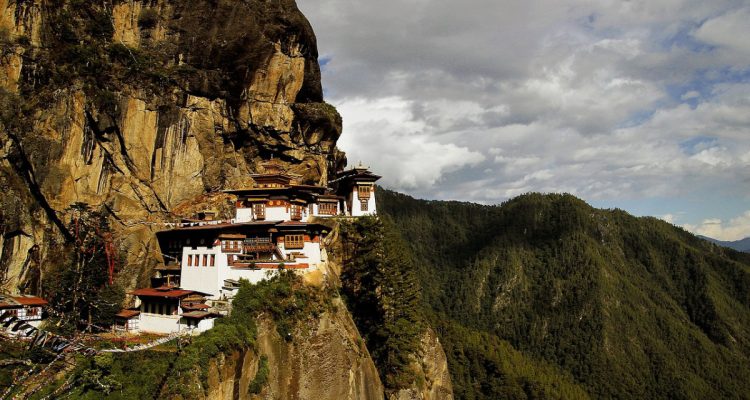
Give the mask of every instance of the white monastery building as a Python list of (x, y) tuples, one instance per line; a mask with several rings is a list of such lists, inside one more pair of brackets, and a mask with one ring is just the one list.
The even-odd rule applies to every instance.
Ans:
[(356, 217), (376, 214), (375, 189), (374, 183), (380, 178), (361, 165), (337, 174), (330, 187), (301, 184), (299, 176), (285, 173), (279, 164), (272, 160), (263, 164), (263, 173), (251, 175), (255, 183), (251, 188), (225, 191), (237, 197), (235, 217), (232, 221), (191, 220), (156, 234), (167, 264), (157, 269), (159, 288), (140, 289), (132, 293), (138, 298), (137, 309), (124, 310), (118, 315), (117, 329), (121, 331), (170, 333), (183, 330), (201, 332), (211, 328), (216, 315), (205, 302), (230, 300), (236, 294), (241, 278), (255, 284), (282, 269), (290, 269), (304, 273), (316, 270), (323, 261), (321, 242), (328, 228), (315, 222), (315, 218), (336, 217)]
[(43, 308), (49, 303), (40, 297), (24, 295), (12, 296), (0, 295), (0, 315), (5, 315), (9, 317), (14, 317), (13, 321), (17, 323), (25, 323), (31, 326), (38, 328), (43, 318)]

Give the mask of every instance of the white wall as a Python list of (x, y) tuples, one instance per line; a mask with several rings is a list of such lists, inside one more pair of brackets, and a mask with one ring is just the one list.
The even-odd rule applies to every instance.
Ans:
[[(283, 206), (266, 206), (266, 211), (265, 220), (273, 221), (277, 220), (286, 221), (291, 221), (291, 207)], [(301, 214), (302, 220), (306, 220), (308, 217), (308, 206), (301, 206)]]
[(179, 322), (179, 329), (182, 331), (190, 331), (194, 335), (196, 335), (206, 331), (212, 329), (214, 325), (215, 318), (211, 318), (200, 320), (196, 326), (189, 326), (185, 317)]
[(311, 242), (305, 242), (303, 249), (293, 249), (287, 250), (284, 243), (280, 243), (278, 246), (282, 253), (287, 258), (291, 253), (300, 252), (304, 253), (308, 257), (305, 259), (299, 259), (299, 262), (304, 263), (309, 263), (311, 267), (316, 267), (321, 261), (321, 252), (319, 243)]
[[(210, 248), (203, 246), (199, 246), (195, 248), (189, 247), (184, 247), (182, 256), (181, 267), (181, 287), (185, 289), (198, 291), (208, 293), (214, 296), (218, 296), (221, 284), (217, 285), (217, 281), (223, 283), (220, 271), (227, 266), (227, 259), (226, 254), (221, 252), (221, 246), (217, 245)], [(214, 266), (203, 266), (203, 254), (215, 256)], [(188, 267), (188, 256), (193, 255), (193, 265)], [(196, 266), (195, 258), (196, 254), (198, 256), (199, 266)]]
[(249, 222), (253, 221), (253, 215), (252, 208), (238, 208), (240, 207), (236, 208), (236, 212), (235, 221), (238, 223), (242, 223)]
[(376, 214), (375, 192), (374, 185), (370, 195), (368, 202), (368, 211), (362, 211), (361, 203), (359, 197), (357, 189), (356, 190), (357, 185), (355, 184), (352, 189), (352, 205), (351, 216), (357, 216), (372, 215)]
[[(257, 283), (269, 277), (265, 273), (269, 271), (275, 274), (275, 269), (233, 269), (228, 264), (228, 254), (221, 252), (221, 246), (217, 245), (211, 248), (203, 247), (192, 248), (188, 247), (183, 248), (183, 252), (181, 268), (181, 288), (198, 291), (210, 294), (210, 299), (219, 299), (224, 295), (232, 295), (231, 291), (224, 291), (222, 288), (226, 279), (240, 280), (245, 279), (252, 283)], [(202, 254), (215, 254), (215, 267), (199, 266), (188, 266), (187, 261), (189, 255), (199, 255), (202, 264)], [(299, 261), (318, 264), (320, 257), (320, 243), (306, 243), (304, 249), (285, 252), (285, 256), (292, 251), (301, 251), (311, 255), (309, 259)], [(278, 260), (280, 264), (284, 260)], [(283, 246), (279, 248), (283, 251)]]
[(140, 332), (167, 333), (176, 332), (180, 330), (180, 326), (179, 321), (181, 317), (177, 315), (162, 315), (146, 313), (141, 312), (138, 327)]
[[(43, 312), (42, 307), (35, 307), (25, 307), (18, 309), (16, 315), (19, 320), (26, 321), (37, 321), (41, 320), (42, 314)], [(31, 309), (36, 309), (36, 315), (29, 315)], [(0, 310), (0, 315), (2, 312)]]
[[(270, 206), (266, 205), (265, 210), (265, 216), (264, 220), (273, 221), (279, 220), (282, 221), (291, 221), (291, 207), (285, 206)], [(257, 220), (254, 215), (252, 208), (237, 208), (236, 211), (235, 222), (239, 223), (250, 222)], [(305, 220), (308, 216), (308, 206), (302, 206), (302, 220)]]
[[(228, 268), (227, 279), (232, 279), (237, 280), (244, 279), (254, 284), (271, 277), (276, 273), (277, 269), (236, 269)], [(219, 283), (223, 286), (223, 281)]]

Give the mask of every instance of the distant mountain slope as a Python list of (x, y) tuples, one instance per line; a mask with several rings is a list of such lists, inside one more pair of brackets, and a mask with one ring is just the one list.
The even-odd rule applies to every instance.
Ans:
[[(549, 363), (569, 374), (594, 398), (750, 398), (750, 255), (714, 246), (681, 229), (654, 218), (636, 218), (620, 210), (599, 210), (572, 196), (531, 194), (512, 199), (497, 207), (455, 202), (423, 201), (383, 189), (379, 193), (379, 214), (392, 221), (414, 254), (424, 292), (425, 306), (433, 316), (433, 326), (459, 326), (486, 336), (485, 351), (474, 352), (461, 329), (438, 329), (446, 349), (457, 399), (489, 399), (498, 397), (493, 386), (515, 368), (486, 361), (494, 341), (508, 342), (525, 357)], [(517, 397), (549, 397), (535, 393), (533, 379)]]
[(746, 252), (750, 253), (750, 237), (749, 237), (735, 241), (723, 241), (712, 238), (706, 236), (698, 235), (700, 237), (704, 239), (722, 246), (731, 248), (738, 251)]

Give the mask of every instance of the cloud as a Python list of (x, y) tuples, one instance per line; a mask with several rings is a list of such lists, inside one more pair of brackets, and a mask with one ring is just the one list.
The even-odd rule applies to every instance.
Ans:
[[(297, 1), (316, 29), (320, 53), (327, 61), (323, 76), (329, 102), (339, 107), (346, 126), (340, 144), (354, 162), (360, 159), (384, 175), (384, 183), (422, 197), (495, 203), (527, 191), (566, 191), (590, 200), (617, 201), (660, 198), (701, 199), (710, 195), (737, 198), (735, 214), (750, 208), (750, 43), (748, 36), (750, 9), (744, 0), (631, 0), (464, 1), (432, 0), (403, 1), (301, 0)], [(706, 202), (704, 214), (718, 205)], [(706, 215), (692, 221), (697, 226)]]
[(479, 152), (450, 143), (442, 143), (424, 132), (425, 123), (413, 118), (411, 102), (398, 98), (387, 98), (371, 101), (361, 98), (356, 98), (343, 101), (339, 105), (339, 111), (345, 116), (344, 127), (348, 134), (342, 137), (339, 145), (347, 149), (349, 161), (371, 163), (376, 171), (384, 176), (382, 183), (393, 188), (404, 190), (422, 189), (434, 186), (444, 174), (466, 166), (474, 165), (484, 160), (484, 156)]
[(670, 213), (671, 214), (667, 214), (659, 216), (657, 217), (667, 222), (673, 224), (676, 222), (674, 221), (678, 218), (675, 215)]
[(694, 233), (720, 240), (729, 241), (739, 240), (750, 236), (750, 209), (742, 214), (727, 221), (723, 221), (717, 218), (712, 218), (706, 219), (699, 224), (695, 225), (688, 224), (682, 225), (685, 229)]
[(708, 20), (699, 27), (694, 34), (695, 38), (703, 42), (717, 47), (719, 53), (737, 63), (746, 65), (750, 64), (750, 43), (747, 39), (750, 34), (750, 7), (746, 7), (734, 10)]

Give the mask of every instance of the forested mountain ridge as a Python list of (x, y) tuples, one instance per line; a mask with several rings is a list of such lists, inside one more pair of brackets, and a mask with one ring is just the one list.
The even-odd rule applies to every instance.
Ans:
[[(494, 207), (465, 203), (418, 200), (384, 189), (378, 192), (379, 214), (394, 221), (394, 226), (409, 245), (423, 290), (424, 305), (438, 330), (447, 353), (457, 398), (476, 399), (508, 396), (509, 390), (490, 383), (512, 377), (513, 367), (488, 358), (487, 352), (477, 352), (465, 338), (466, 331), (485, 336), (484, 342), (507, 343), (532, 362), (546, 362), (570, 375), (593, 397), (649, 398), (747, 398), (750, 387), (750, 255), (716, 246), (656, 218), (636, 218), (620, 210), (597, 210), (571, 195), (526, 194)], [(516, 397), (556, 397), (533, 391), (543, 373), (535, 372)]]

